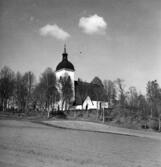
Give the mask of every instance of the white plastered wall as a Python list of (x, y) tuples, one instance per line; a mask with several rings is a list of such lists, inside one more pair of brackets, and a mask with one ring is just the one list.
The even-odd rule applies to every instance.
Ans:
[[(55, 72), (56, 74), (57, 83), (59, 81), (60, 77), (64, 77), (66, 75), (70, 76), (72, 82), (73, 96), (72, 101), (76, 100), (75, 99), (75, 94), (74, 79), (74, 71), (69, 70), (65, 69), (61, 69), (61, 70)], [(59, 103), (60, 109), (61, 109), (62, 100), (61, 102), (61, 99)], [(58, 88), (59, 90), (59, 87)]]

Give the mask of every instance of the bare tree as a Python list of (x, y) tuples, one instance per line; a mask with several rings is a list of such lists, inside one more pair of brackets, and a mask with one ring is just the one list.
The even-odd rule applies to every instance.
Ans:
[(104, 86), (106, 93), (109, 104), (110, 105), (114, 104), (116, 100), (116, 88), (115, 83), (110, 80), (107, 81), (106, 79), (104, 82)]
[(41, 111), (44, 111), (46, 107), (45, 103), (46, 101), (46, 95), (45, 90), (40, 83), (38, 83), (35, 88), (33, 92), (33, 96), (34, 100), (35, 108)]
[(25, 109), (26, 113), (29, 109), (29, 107), (30, 109), (33, 101), (32, 96), (32, 94), (34, 89), (35, 79), (36, 81), (34, 74), (30, 71), (28, 72), (26, 72), (23, 77), (22, 79), (27, 91), (26, 102)]
[(51, 68), (47, 68), (42, 74), (40, 78), (40, 82), (37, 85), (34, 91), (34, 95), (35, 103), (39, 104), (39, 105), (41, 109), (45, 108), (44, 109), (49, 111), (50, 106), (52, 108), (53, 108), (55, 103), (59, 100), (59, 95), (58, 91), (56, 87), (57, 87), (56, 82), (56, 78), (55, 74), (52, 70)]
[(94, 97), (97, 101), (97, 119), (98, 119), (101, 113), (100, 109), (99, 111), (98, 108), (98, 101), (104, 101), (106, 100), (106, 96), (104, 86), (100, 78), (98, 77), (96, 77), (91, 81), (90, 90), (91, 97)]
[(153, 119), (153, 117), (157, 117), (158, 118), (158, 122), (159, 132), (161, 129), (161, 87), (160, 89), (159, 85), (156, 80), (152, 81), (149, 81), (147, 85), (147, 97), (151, 107), (151, 119)]
[(127, 106), (129, 109), (130, 110), (129, 115), (132, 119), (137, 119), (138, 115), (137, 111), (138, 113), (138, 94), (135, 87), (130, 87), (129, 90), (128, 94), (126, 98)]
[(66, 75), (64, 77), (60, 77), (60, 80), (59, 80), (61, 87), (62, 97), (61, 95), (62, 101), (62, 110), (64, 107), (65, 104), (65, 110), (67, 110), (70, 103), (72, 99), (73, 95), (72, 82), (70, 76)]
[(142, 121), (144, 121), (144, 127), (147, 128), (148, 123), (149, 111), (149, 107), (146, 99), (145, 96), (141, 95), (139, 95), (138, 98), (138, 104), (139, 112), (139, 116)]
[(4, 112), (7, 108), (7, 107), (10, 97), (13, 96), (14, 86), (14, 78), (15, 80), (14, 72), (8, 67), (6, 66), (2, 68), (0, 72), (0, 94), (1, 104)]
[(15, 92), (14, 90), (15, 99), (18, 109), (19, 110), (23, 111), (25, 110), (26, 102), (27, 97), (28, 93), (27, 89), (26, 84), (23, 79), (23, 75), (22, 77), (21, 73), (18, 72), (16, 75), (15, 84)]
[(124, 82), (125, 81), (119, 78), (114, 82), (116, 83), (119, 94), (119, 104), (124, 108), (125, 107), (125, 103), (126, 95), (124, 88), (125, 88)]

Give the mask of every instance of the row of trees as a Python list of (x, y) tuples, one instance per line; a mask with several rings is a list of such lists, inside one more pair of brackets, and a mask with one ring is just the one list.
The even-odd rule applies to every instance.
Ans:
[[(42, 111), (47, 110), (49, 110), (49, 107), (53, 109), (55, 104), (61, 97), (63, 101), (63, 105), (67, 103), (68, 100), (69, 102), (72, 95), (72, 88), (71, 81), (70, 77), (66, 76), (62, 78), (60, 78), (59, 85), (56, 81), (56, 77), (55, 74), (51, 68), (48, 68), (42, 73), (38, 83), (36, 81), (35, 75), (30, 71), (23, 74), (23, 76), (19, 71), (15, 74), (10, 68), (5, 66), (5, 67), (1, 69), (0, 74), (0, 104), (1, 110), (5, 111), (10, 108), (17, 108), (17, 110), (24, 112), (26, 112), (32, 109), (33, 110), (38, 109)], [(62, 90), (62, 94), (60, 94), (59, 89), (60, 86)]]
[[(41, 75), (38, 82), (36, 82), (35, 75), (30, 71), (23, 74), (19, 72), (15, 73), (8, 67), (3, 67), (0, 72), (0, 102), (1, 110), (6, 111), (8, 108), (16, 106), (19, 111), (25, 112), (29, 111), (31, 108), (34, 112), (37, 107), (40, 111), (49, 110), (49, 106), (54, 108), (55, 103), (61, 98), (63, 102), (62, 105), (65, 105), (70, 102), (70, 101), (73, 96), (72, 86), (70, 77), (66, 76), (62, 78), (60, 78), (59, 85), (57, 85), (55, 73), (53, 72), (51, 68), (47, 68)], [(126, 92), (124, 80), (118, 79), (114, 81), (106, 80), (102, 82), (100, 78), (96, 77), (89, 83), (84, 82), (80, 79), (78, 79), (78, 85), (79, 91), (75, 91), (80, 93), (75, 95), (80, 97), (81, 104), (89, 94), (97, 100), (102, 99), (100, 100), (108, 101), (110, 106), (113, 108), (118, 109), (116, 116), (124, 117), (124, 118), (128, 117), (132, 120), (140, 120), (144, 121), (145, 128), (148, 124), (149, 120), (157, 120), (159, 130), (161, 130), (161, 88), (156, 80), (148, 82), (146, 86), (146, 95), (139, 94), (135, 87), (130, 87)], [(63, 90), (61, 95), (59, 89)]]
[(78, 81), (78, 85), (85, 85), (81, 87), (79, 87), (80, 91), (79, 92), (80, 99), (83, 101), (88, 93), (89, 95), (90, 89), (91, 88), (92, 88), (93, 92), (97, 98), (97, 99), (101, 99), (109, 102), (109, 106), (113, 108), (113, 112), (114, 111), (118, 111), (111, 114), (116, 114), (115, 117), (120, 117), (125, 119), (126, 118), (130, 119), (131, 123), (133, 121), (140, 122), (141, 120), (144, 124), (143, 126), (146, 128), (155, 122), (158, 122), (158, 125), (154, 127), (156, 128), (157, 127), (160, 132), (161, 128), (161, 89), (159, 85), (156, 80), (152, 81), (149, 81), (146, 86), (146, 95), (142, 95), (141, 93), (138, 93), (135, 87), (131, 87), (127, 90), (125, 89), (125, 85), (124, 80), (120, 79), (114, 80), (116, 81), (106, 80), (103, 82), (97, 77), (96, 77), (91, 81), (92, 85), (98, 85), (95, 87), (90, 86), (84, 82), (80, 79)]

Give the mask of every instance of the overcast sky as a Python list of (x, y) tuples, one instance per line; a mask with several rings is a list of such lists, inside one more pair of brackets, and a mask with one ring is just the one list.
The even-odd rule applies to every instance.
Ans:
[(10, 67), (15, 71), (25, 72), (30, 70), (34, 72), (37, 77), (49, 66), (54, 70), (62, 58), (63, 46), (65, 42), (67, 46), (68, 57), (75, 67), (76, 71), (75, 80), (79, 77), (89, 82), (96, 76), (99, 76), (102, 80), (107, 79), (114, 80), (118, 78), (124, 79), (127, 86), (135, 86), (140, 91), (145, 92), (146, 83), (150, 80), (157, 79), (161, 86), (161, 0), (76, 0), (0, 0), (0, 69), (5, 65)]

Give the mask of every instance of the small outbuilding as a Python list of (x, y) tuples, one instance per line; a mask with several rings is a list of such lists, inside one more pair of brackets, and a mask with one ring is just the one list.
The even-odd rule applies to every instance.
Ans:
[(98, 98), (98, 100), (90, 97), (91, 96), (87, 96), (83, 102), (82, 104), (75, 105), (75, 107), (73, 107), (77, 110), (79, 110), (83, 109), (83, 110), (98, 109), (99, 110), (103, 108), (108, 108), (108, 102), (99, 100)]

